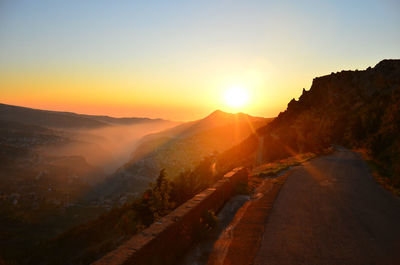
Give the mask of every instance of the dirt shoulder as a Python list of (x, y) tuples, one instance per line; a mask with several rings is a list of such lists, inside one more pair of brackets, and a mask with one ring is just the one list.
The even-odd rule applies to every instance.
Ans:
[[(209, 265), (220, 265), (225, 264), (236, 265), (241, 265), (252, 264), (262, 239), (264, 231), (264, 224), (272, 208), (274, 201), (286, 179), (288, 174), (286, 173), (274, 178), (268, 178), (263, 180), (253, 192), (251, 200), (247, 202), (239, 209), (230, 225), (224, 231), (214, 245), (214, 248), (208, 262)], [(253, 185), (257, 185), (255, 182)]]

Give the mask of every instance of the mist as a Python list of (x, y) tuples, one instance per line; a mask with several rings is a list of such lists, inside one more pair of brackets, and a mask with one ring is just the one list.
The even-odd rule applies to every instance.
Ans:
[(61, 133), (70, 140), (68, 141), (40, 149), (40, 153), (52, 156), (79, 156), (84, 157), (89, 164), (99, 169), (107, 175), (112, 173), (121, 166), (128, 161), (132, 153), (136, 148), (139, 141), (143, 136), (170, 128), (178, 124), (177, 123), (162, 121), (154, 121), (150, 123), (143, 123), (131, 125), (112, 125), (96, 129), (64, 130)]

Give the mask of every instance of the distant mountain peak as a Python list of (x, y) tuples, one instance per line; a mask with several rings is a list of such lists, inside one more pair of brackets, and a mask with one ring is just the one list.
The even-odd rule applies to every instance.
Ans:
[(214, 111), (205, 118), (212, 118), (224, 116), (233, 115), (233, 114), (222, 111), (218, 109)]
[(215, 112), (215, 114), (220, 113), (224, 113), (222, 110), (218, 109), (214, 111), (210, 114), (214, 114)]

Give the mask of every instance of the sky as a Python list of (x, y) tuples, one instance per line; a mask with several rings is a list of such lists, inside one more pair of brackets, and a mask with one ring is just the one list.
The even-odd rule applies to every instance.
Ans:
[[(127, 1), (77, 0), (39, 1), (0, 0), (0, 102), (36, 108), (92, 114), (102, 114), (120, 117), (134, 116), (139, 117), (163, 118), (182, 121), (199, 119), (218, 109), (230, 112), (245, 112), (256, 116), (273, 117), (284, 110), (291, 99), (299, 97), (303, 88), (309, 89), (313, 78), (343, 70), (365, 69), (386, 58), (400, 58), (400, 2), (395, 0), (365, 1), (229, 1), (225, 0), (201, 1)], [(238, 87), (247, 92), (248, 102), (240, 107), (229, 106), (225, 100), (227, 90)]]

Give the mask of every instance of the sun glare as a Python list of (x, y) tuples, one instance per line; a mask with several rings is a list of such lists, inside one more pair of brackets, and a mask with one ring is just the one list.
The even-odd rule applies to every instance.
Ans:
[(226, 91), (224, 97), (226, 104), (230, 107), (237, 108), (242, 107), (247, 104), (247, 103), (249, 99), (249, 94), (247, 90), (241, 87), (232, 87), (227, 90)]

